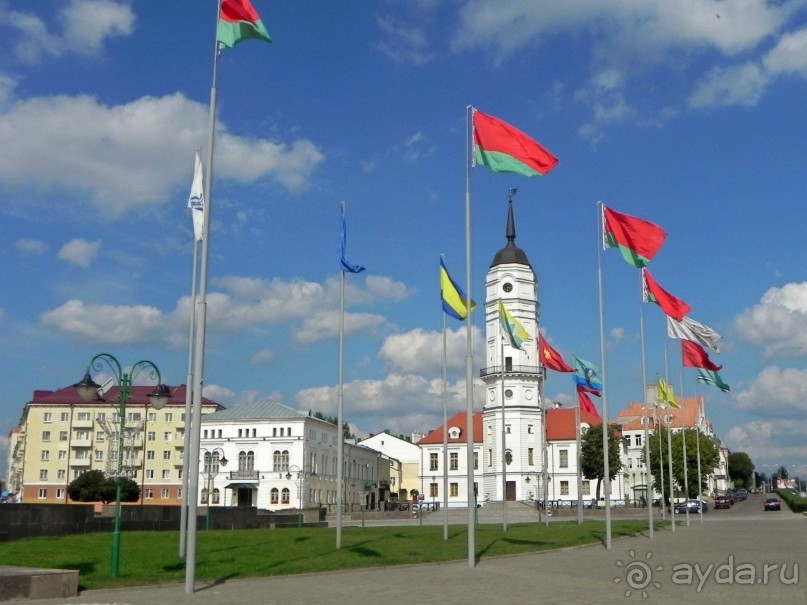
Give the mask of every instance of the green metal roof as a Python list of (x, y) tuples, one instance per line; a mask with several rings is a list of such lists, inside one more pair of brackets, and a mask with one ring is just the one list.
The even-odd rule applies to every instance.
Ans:
[(241, 404), (234, 407), (202, 416), (202, 423), (225, 421), (252, 420), (289, 419), (301, 419), (307, 417), (307, 415), (292, 409), (280, 403), (268, 400), (253, 402)]

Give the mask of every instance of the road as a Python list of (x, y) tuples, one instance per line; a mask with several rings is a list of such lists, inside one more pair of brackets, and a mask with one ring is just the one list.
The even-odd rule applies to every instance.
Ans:
[(611, 549), (597, 545), (552, 552), (504, 557), (482, 557), (472, 569), (467, 561), (243, 580), (225, 580), (199, 585), (193, 595), (185, 595), (183, 585), (88, 591), (68, 600), (26, 601), (30, 605), (71, 603), (117, 605), (156, 603), (160, 605), (274, 603), (288, 605), (321, 603), (367, 605), (400, 600), (421, 604), (462, 605), (477, 603), (494, 605), (557, 604), (566, 605), (632, 603), (665, 604), (694, 602), (700, 604), (720, 604), (744, 602), (804, 605), (807, 601), (807, 516), (784, 510), (777, 512), (763, 512), (764, 495), (753, 495), (728, 510), (709, 510), (702, 518), (693, 514), (687, 527), (684, 515), (676, 515), (677, 529), (655, 530), (653, 538), (638, 536), (613, 541)]

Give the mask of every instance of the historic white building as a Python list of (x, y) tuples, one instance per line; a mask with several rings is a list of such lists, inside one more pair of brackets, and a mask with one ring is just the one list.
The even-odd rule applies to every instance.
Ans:
[[(302, 413), (273, 401), (258, 401), (203, 416), (201, 428), (199, 503), (226, 506), (249, 506), (270, 510), (294, 509), (337, 505), (338, 427), (334, 424)], [(382, 461), (380, 453), (363, 446), (345, 442), (344, 446), (343, 503), (349, 508), (365, 505), (374, 507), (379, 500), (384, 500), (386, 489), (380, 480), (389, 477), (387, 461)]]

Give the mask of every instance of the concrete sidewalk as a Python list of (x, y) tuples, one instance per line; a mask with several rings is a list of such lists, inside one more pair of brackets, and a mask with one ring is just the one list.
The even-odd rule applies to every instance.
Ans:
[(602, 604), (636, 602), (659, 603), (680, 603), (690, 599), (698, 603), (757, 602), (802, 605), (807, 602), (807, 538), (807, 518), (784, 511), (738, 519), (712, 513), (704, 516), (703, 524), (693, 515), (689, 527), (678, 525), (675, 531), (655, 530), (653, 539), (643, 536), (615, 540), (610, 551), (601, 545), (537, 554), (485, 558), (483, 544), (476, 545), (482, 556), (473, 569), (468, 561), (255, 579), (198, 583), (195, 594), (185, 594), (183, 585), (87, 591), (76, 598), (25, 602), (48, 604), (66, 603), (136, 605), (147, 603), (163, 605), (272, 603), (295, 604), (340, 603), (376, 605), (390, 600), (447, 605), (479, 603), (523, 605), (527, 603)]

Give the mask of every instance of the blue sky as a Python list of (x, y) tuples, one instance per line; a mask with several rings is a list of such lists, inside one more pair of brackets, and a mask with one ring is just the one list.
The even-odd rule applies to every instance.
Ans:
[[(644, 316), (647, 380), (664, 373), (683, 395), (703, 395), (719, 438), (734, 451), (746, 451), (762, 471), (793, 465), (791, 473), (807, 473), (807, 283), (803, 229), (807, 223), (804, 101), (807, 91), (807, 3), (803, 0), (570, 0), (566, 2), (501, 0), (253, 1), (274, 42), (247, 41), (220, 55), (205, 394), (228, 406), (269, 397), (301, 410), (336, 414), (339, 291), (338, 202), (347, 202), (349, 258), (368, 270), (348, 277), (345, 355), (345, 415), (360, 433), (429, 431), (442, 419), (438, 265), (441, 252), (455, 280), (465, 281), (466, 106), (472, 105), (531, 134), (561, 160), (555, 170), (541, 179), (490, 173), (482, 166), (471, 171), (474, 298), (483, 299), (484, 273), (504, 240), (507, 189), (514, 186), (517, 241), (538, 273), (541, 329), (560, 354), (599, 361), (597, 202), (660, 225), (670, 235), (649, 269), (661, 286), (693, 307), (690, 316), (723, 334), (721, 353), (712, 355), (732, 393), (695, 384), (693, 370), (680, 368), (680, 343), (667, 339), (661, 309), (640, 302), (639, 275), (613, 249), (602, 253), (608, 398), (611, 415), (643, 395), (640, 316)], [(155, 361), (170, 384), (185, 382), (192, 237), (187, 201), (195, 149), (205, 147), (217, 2), (171, 3), (118, 0), (0, 0), (0, 213), (3, 225), (0, 308), (3, 380), (0, 386), (0, 446), (35, 389), (58, 389), (78, 381), (93, 353), (110, 352), (127, 365), (144, 358)], [(450, 413), (464, 409), (464, 330), (450, 323)], [(544, 389), (549, 399), (571, 402), (572, 382), (553, 372)]]

